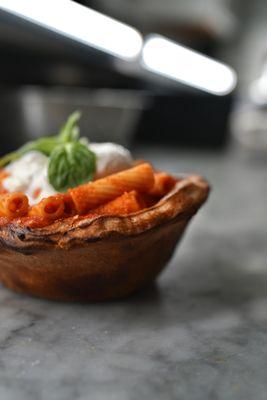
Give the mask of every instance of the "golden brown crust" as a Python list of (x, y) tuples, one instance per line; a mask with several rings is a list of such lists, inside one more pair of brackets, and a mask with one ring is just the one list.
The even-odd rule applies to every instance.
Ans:
[(198, 209), (205, 201), (208, 195), (209, 189), (207, 182), (200, 177), (194, 175), (185, 178), (176, 184), (175, 188), (159, 202), (155, 206), (127, 216), (114, 217), (110, 216), (102, 216), (91, 218), (71, 217), (54, 223), (46, 227), (31, 229), (13, 223), (0, 227), (0, 240), (2, 245), (0, 249), (0, 280), (7, 286), (14, 290), (52, 299), (84, 301), (93, 300), (102, 300), (126, 296), (143, 286), (157, 275), (171, 256), (177, 242), (181, 237), (188, 222)]

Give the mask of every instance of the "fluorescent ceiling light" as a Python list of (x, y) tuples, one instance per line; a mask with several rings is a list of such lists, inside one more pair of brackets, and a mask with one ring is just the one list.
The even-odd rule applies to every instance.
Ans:
[(134, 59), (140, 53), (142, 46), (142, 38), (140, 33), (135, 29), (127, 25), (70, 0), (0, 0), (0, 8), (13, 13), (28, 20), (80, 42), (91, 46), (127, 60)]
[(151, 71), (188, 85), (216, 95), (225, 95), (231, 92), (236, 85), (237, 80), (235, 71), (228, 66), (178, 44), (158, 35), (150, 35), (144, 45), (142, 55), (142, 60), (145, 68)]

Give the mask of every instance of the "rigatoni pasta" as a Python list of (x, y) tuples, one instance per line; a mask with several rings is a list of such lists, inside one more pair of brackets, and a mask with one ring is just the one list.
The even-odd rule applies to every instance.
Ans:
[(154, 175), (154, 184), (149, 193), (151, 195), (159, 198), (166, 195), (174, 186), (177, 181), (177, 179), (176, 179), (170, 175), (164, 172), (156, 172)]
[(135, 191), (126, 192), (122, 195), (111, 201), (97, 208), (92, 210), (92, 214), (105, 215), (127, 215), (132, 213), (137, 212), (144, 208), (144, 202), (141, 196)]
[(63, 200), (62, 195), (55, 195), (43, 199), (37, 204), (31, 207), (29, 211), (29, 216), (39, 216), (45, 219), (50, 222), (51, 222), (62, 217), (64, 214), (65, 209), (65, 205)]
[(64, 204), (64, 211), (63, 216), (66, 217), (72, 216), (78, 213), (77, 212), (77, 211), (74, 203), (70, 194), (66, 193), (62, 194), (60, 194), (56, 195), (57, 198), (61, 198)]
[(16, 193), (9, 193), (0, 195), (0, 216), (2, 217), (6, 217), (10, 219), (15, 219), (13, 218), (21, 217), (27, 215), (29, 207), (28, 197), (24, 194), (19, 192), (14, 192)]
[(85, 213), (92, 209), (97, 207), (112, 200), (126, 192), (136, 190), (139, 192), (147, 192), (154, 186), (154, 174), (151, 165), (147, 163), (142, 164), (127, 170), (106, 177), (74, 188), (68, 191), (71, 196), (77, 210), (79, 214)]
[(22, 193), (14, 193), (0, 194), (0, 217), (3, 221), (17, 218), (18, 223), (21, 223), (31, 228), (42, 227), (48, 225), (56, 220), (81, 215), (84, 217), (103, 215), (128, 215), (153, 206), (161, 197), (166, 195), (173, 187), (177, 180), (173, 177), (163, 172), (155, 172), (149, 163), (143, 163), (121, 172), (69, 189), (67, 193), (59, 193), (43, 199), (38, 203), (30, 207), (27, 196)]

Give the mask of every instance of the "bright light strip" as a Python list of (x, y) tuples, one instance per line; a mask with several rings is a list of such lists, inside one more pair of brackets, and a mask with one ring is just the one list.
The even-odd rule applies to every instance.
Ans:
[(123, 59), (130, 60), (138, 56), (142, 47), (142, 38), (140, 33), (135, 29), (129, 26), (70, 0), (0, 0), (0, 8), (24, 18), (44, 27), (48, 28), (70, 38), (104, 51)]
[(145, 68), (151, 71), (188, 85), (216, 95), (225, 95), (231, 92), (236, 85), (237, 80), (235, 71), (228, 66), (169, 40), (161, 36), (151, 34), (145, 42), (142, 54), (142, 60)]

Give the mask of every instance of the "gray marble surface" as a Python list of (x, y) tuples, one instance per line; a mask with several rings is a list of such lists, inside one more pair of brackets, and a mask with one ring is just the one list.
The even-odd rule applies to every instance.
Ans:
[(267, 232), (267, 163), (234, 150), (223, 153), (205, 152), (183, 152), (153, 148), (136, 150), (137, 155), (151, 158), (159, 167), (175, 171), (197, 171), (206, 175), (214, 187), (209, 201), (192, 223), (171, 262), (156, 284), (145, 291), (125, 301), (103, 304), (61, 304), (20, 296), (0, 287), (0, 400), (63, 400), (85, 399), (100, 400), (109, 399), (124, 400), (177, 399), (208, 400), (267, 399)]

